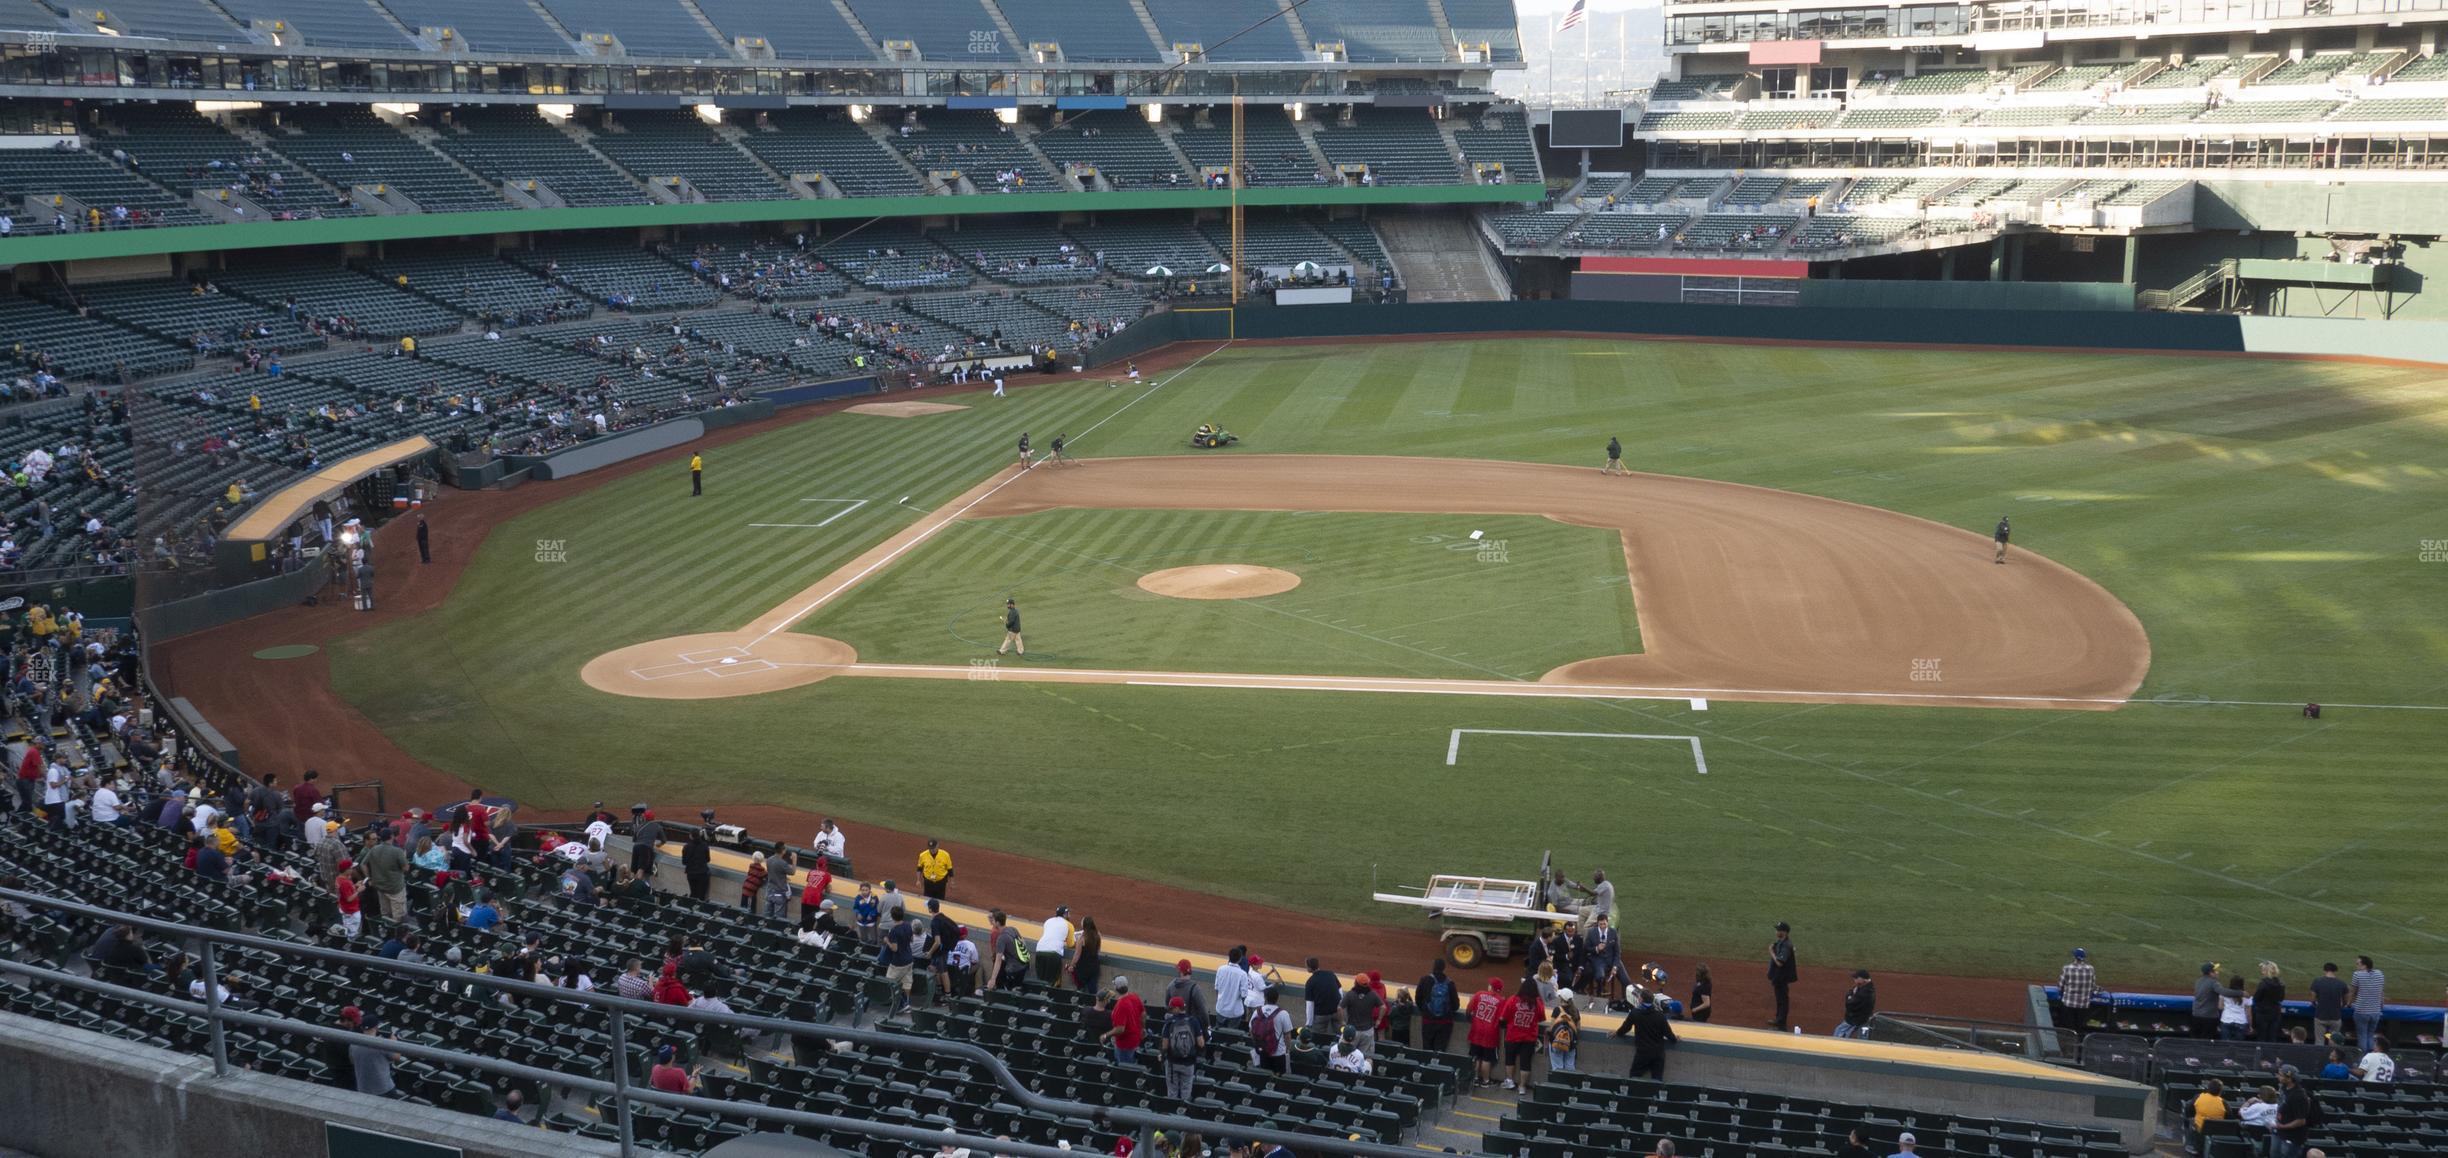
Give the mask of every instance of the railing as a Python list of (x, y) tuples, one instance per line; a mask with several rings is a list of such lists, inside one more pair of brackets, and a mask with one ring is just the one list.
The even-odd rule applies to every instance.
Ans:
[(2040, 1027), (2007, 1022), (1908, 1012), (1881, 1012), (1874, 1015), (1872, 1023), (1875, 1037), (1898, 1043), (1987, 1052), (2044, 1061), (2040, 1040), (2045, 1031)]
[(705, 1114), (866, 1135), (924, 1148), (949, 1144), (1016, 1158), (1071, 1158), (1073, 1150), (770, 1106), (639, 1088), (630, 1077), (629, 1021), (639, 1017), (674, 1019), (764, 1034), (820, 1038), (974, 1064), (1023, 1110), (1145, 1130), (1195, 1131), (1293, 1147), (1306, 1154), (1348, 1155), (1357, 1158), (1416, 1158), (1414, 1148), (1216, 1123), (1129, 1107), (1106, 1107), (1045, 1096), (1029, 1088), (996, 1055), (977, 1045), (835, 1024), (792, 1021), (630, 1000), (597, 991), (580, 991), (167, 921), (18, 890), (0, 889), (0, 898), (36, 909), (101, 919), (194, 943), (203, 999), (192, 1000), (139, 989), (36, 964), (0, 959), (0, 974), (102, 994), (126, 1002), (205, 1018), (209, 1052), (216, 1077), (230, 1073), (226, 1028), (233, 1026), (345, 1044), (365, 1044), (365, 1033), (232, 1009), (222, 1002), (217, 946), (239, 947), (289, 957), (333, 962), (569, 1006), (589, 1006), (604, 1013), (609, 1038), (608, 1081), (414, 1043), (380, 1038), (386, 1052), (614, 1098), (620, 1149), (625, 1158), (636, 1153), (633, 1106), (640, 1103)]

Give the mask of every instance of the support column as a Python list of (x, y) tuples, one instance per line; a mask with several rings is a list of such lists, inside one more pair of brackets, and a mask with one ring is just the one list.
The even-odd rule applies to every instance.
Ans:
[(1943, 251), (1941, 259), (1940, 281), (1955, 281), (1957, 253), (1960, 251), (1954, 247)]
[(2004, 280), (2008, 242), (2007, 237), (2002, 234), (1993, 238), (1990, 247), (1988, 279), (1993, 282)]
[(2138, 235), (2129, 235), (2125, 240), (2121, 280), (2129, 284), (2136, 283), (2137, 257), (2140, 238)]
[(2019, 282), (2024, 280), (2025, 257), (2030, 239), (2029, 234), (2013, 234), (2010, 239), (2007, 280)]

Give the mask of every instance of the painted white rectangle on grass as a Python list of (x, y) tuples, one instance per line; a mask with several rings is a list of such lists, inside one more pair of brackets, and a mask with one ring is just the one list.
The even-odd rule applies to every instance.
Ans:
[(1446, 762), (1448, 766), (1458, 765), (1463, 736), (1471, 734), (1537, 737), (1609, 739), (1683, 742), (1689, 745), (1697, 774), (1706, 775), (1708, 771), (1700, 737), (1685, 735), (1495, 729), (1456, 728), (1451, 730)]

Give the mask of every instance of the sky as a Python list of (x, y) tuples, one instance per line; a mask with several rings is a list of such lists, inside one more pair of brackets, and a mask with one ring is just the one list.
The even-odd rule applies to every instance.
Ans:
[(1664, 66), (1660, 9), (1656, 3), (1638, 3), (1633, 0), (1591, 0), (1588, 10), (1588, 61), (1584, 62), (1584, 37), (1581, 29), (1555, 34), (1555, 61), (1551, 74), (1546, 59), (1550, 31), (1569, 7), (1572, 0), (1516, 0), (1525, 55), (1531, 66), (1521, 73), (1499, 73), (1496, 87), (1499, 94), (1521, 98), (1534, 105), (1621, 103), (1606, 94), (1624, 89), (1645, 87)]

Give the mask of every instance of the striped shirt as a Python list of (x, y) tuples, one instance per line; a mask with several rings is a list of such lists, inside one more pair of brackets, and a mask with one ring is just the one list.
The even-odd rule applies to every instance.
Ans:
[(2070, 1009), (2087, 1009), (2092, 1002), (2096, 993), (2095, 969), (2085, 961), (2072, 961), (2063, 967), (2060, 978), (2061, 1004)]
[(2375, 969), (2358, 969), (2351, 975), (2354, 992), (2353, 1008), (2356, 1015), (2377, 1017), (2382, 1013), (2385, 978), (2383, 971)]

